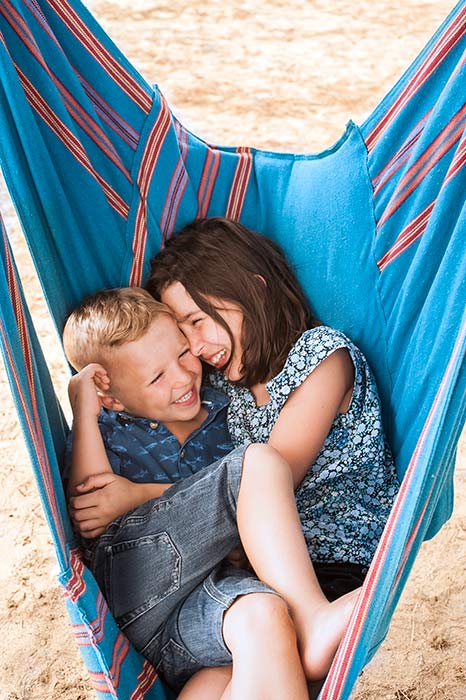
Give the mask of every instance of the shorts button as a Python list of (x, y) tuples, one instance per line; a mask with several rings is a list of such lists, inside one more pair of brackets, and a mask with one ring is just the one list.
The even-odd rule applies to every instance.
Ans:
[(181, 458), (184, 458), (185, 454), (185, 450), (183, 450), (185, 449), (181, 450), (180, 455)]
[(150, 426), (151, 429), (156, 429), (158, 426), (158, 422), (150, 422), (149, 426)]

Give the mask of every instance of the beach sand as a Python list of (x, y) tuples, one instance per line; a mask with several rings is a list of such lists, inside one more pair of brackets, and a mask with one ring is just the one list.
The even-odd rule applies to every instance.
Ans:
[[(360, 124), (409, 65), (454, 4), (442, 0), (396, 3), (379, 0), (352, 2), (250, 0), (171, 2), (144, 0), (94, 0), (87, 4), (121, 48), (150, 82), (157, 82), (182, 121), (194, 131), (214, 143), (252, 145), (273, 150), (315, 152), (325, 149), (338, 139), (349, 117)], [(0, 499), (0, 700), (89, 700), (95, 696), (71, 633), (56, 575), (54, 554), (4, 372), (0, 366), (2, 477)], [(457, 465), (455, 510), (452, 518), (434, 540), (424, 544), (392, 621), (389, 635), (363, 674), (353, 695), (354, 700), (464, 700), (466, 696), (466, 596), (464, 591), (466, 562), (466, 439), (462, 438)], [(54, 331), (51, 327), (29, 257), (4, 186), (0, 183), (0, 201), (38, 331), (44, 345), (59, 397), (66, 403), (67, 372)]]

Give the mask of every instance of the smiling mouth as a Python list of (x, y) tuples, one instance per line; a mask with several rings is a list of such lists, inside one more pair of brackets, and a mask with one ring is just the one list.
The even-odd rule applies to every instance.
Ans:
[(186, 393), (174, 402), (175, 404), (180, 405), (189, 405), (195, 401), (196, 399), (196, 390), (192, 389)]
[(222, 367), (226, 362), (228, 356), (227, 351), (226, 349), (223, 349), (217, 353), (213, 356), (209, 358), (208, 358), (207, 362), (212, 365), (216, 367)]

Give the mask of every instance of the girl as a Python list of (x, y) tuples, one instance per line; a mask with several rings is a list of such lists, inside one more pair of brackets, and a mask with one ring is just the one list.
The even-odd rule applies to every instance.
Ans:
[(320, 324), (311, 314), (304, 295), (283, 254), (276, 244), (233, 221), (214, 218), (194, 222), (168, 241), (165, 249), (153, 259), (147, 289), (172, 308), (193, 352), (212, 368), (211, 383), (225, 391), (230, 399), (228, 421), (234, 445), (246, 442), (268, 442), (279, 451), (291, 467), (300, 517), (306, 541), (319, 581), (328, 598), (332, 600), (361, 585), (399, 487), (392, 457), (382, 430), (381, 410), (374, 378), (361, 351), (341, 332)]

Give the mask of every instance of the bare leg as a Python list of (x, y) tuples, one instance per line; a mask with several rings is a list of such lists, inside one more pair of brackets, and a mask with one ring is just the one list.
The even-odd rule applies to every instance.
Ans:
[(252, 593), (241, 597), (226, 611), (224, 618), (223, 631), (224, 639), (233, 657), (233, 674), (231, 683), (222, 696), (222, 700), (293, 700), (308, 700), (307, 685), (298, 650), (295, 630), (285, 601), (273, 594), (263, 593)]
[(296, 507), (291, 472), (285, 460), (272, 448), (267, 445), (250, 445), (246, 451), (237, 508), (238, 527), (244, 549), (258, 577), (283, 596), (288, 603), (295, 626), (303, 666), (308, 680), (322, 679), (327, 673), (349, 620), (358, 591), (354, 591), (331, 603), (327, 601), (318, 582), (308, 553)]
[(232, 674), (232, 666), (225, 666), (223, 667), (215, 667), (205, 668), (195, 674), (186, 684), (178, 696), (177, 700), (221, 700), (224, 696), (224, 692), (231, 680)]

